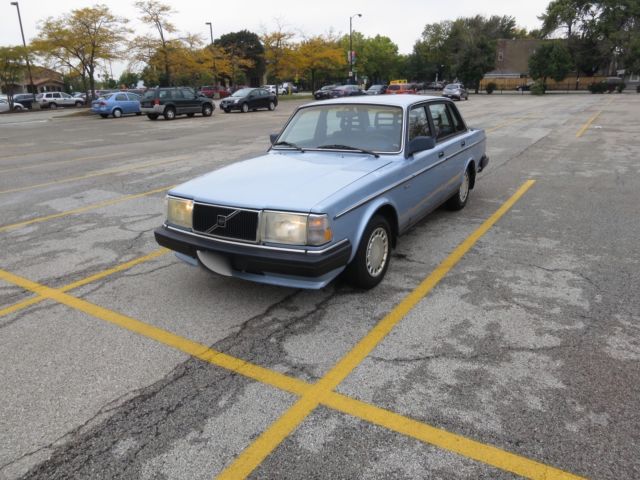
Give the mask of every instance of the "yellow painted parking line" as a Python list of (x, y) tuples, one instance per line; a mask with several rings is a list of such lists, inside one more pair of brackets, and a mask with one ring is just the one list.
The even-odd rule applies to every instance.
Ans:
[(576, 138), (580, 138), (586, 131), (591, 125), (599, 116), (602, 112), (602, 110), (600, 110), (589, 119), (580, 129), (576, 134)]
[(312, 387), (304, 381), (261, 367), (212, 349), (202, 344), (190, 340), (162, 329), (83, 300), (56, 289), (45, 286), (6, 271), (0, 269), (0, 279), (34, 293), (41, 297), (52, 300), (82, 312), (173, 348), (194, 357), (260, 382), (297, 395), (303, 395)]
[(36, 155), (48, 155), (56, 153), (60, 153), (74, 151), (77, 149), (71, 148), (66, 148), (64, 149), (53, 150), (49, 150), (38, 152), (27, 152), (19, 154), (7, 156), (0, 156), (0, 160), (10, 159), (17, 158), (24, 158), (25, 156)]
[(253, 472), (275, 448), (295, 430), (299, 425), (369, 354), (386, 336), (408, 312), (414, 308), (423, 297), (429, 293), (472, 247), (531, 187), (536, 181), (530, 180), (522, 185), (501, 207), (468, 237), (427, 277), (389, 313), (349, 352), (304, 395), (251, 444), (219, 475), (219, 479), (237, 480), (245, 478)]
[(0, 191), (0, 194), (14, 193), (28, 190), (80, 180), (102, 176), (128, 172), (150, 167), (157, 166), (184, 160), (187, 156), (182, 156), (160, 161), (148, 162), (145, 163), (114, 168), (86, 174), (78, 176), (65, 178), (28, 186), (9, 189)]
[(584, 478), (504, 450), (429, 425), (385, 409), (333, 392), (322, 400), (322, 405), (401, 434), (483, 463), (530, 479), (541, 480), (580, 480)]
[[(60, 292), (66, 292), (94, 282), (111, 275), (131, 268), (164, 255), (170, 251), (164, 248), (160, 248), (146, 255), (137, 258), (100, 272), (67, 285), (59, 288)], [(37, 296), (22, 301), (4, 308), (0, 310), (0, 317), (13, 313), (45, 300), (46, 298), (41, 296)]]
[(86, 206), (49, 215), (2, 226), (0, 226), (0, 233), (34, 224), (71, 215), (85, 212), (91, 210), (116, 204), (138, 198), (169, 190), (174, 187), (172, 186), (167, 186), (136, 194), (131, 194), (92, 204)]
[(25, 170), (38, 168), (43, 167), (48, 167), (56, 165), (60, 165), (64, 164), (84, 161), (118, 156), (123, 155), (119, 152), (115, 152), (102, 155), (98, 155), (65, 160), (44, 163), (40, 164), (21, 166), (8, 168), (0, 170), (0, 173), (4, 173), (8, 172)]

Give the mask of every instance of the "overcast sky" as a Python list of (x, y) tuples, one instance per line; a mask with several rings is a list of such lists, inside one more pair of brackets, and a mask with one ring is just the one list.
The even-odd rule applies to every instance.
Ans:
[[(383, 35), (391, 38), (403, 54), (410, 53), (426, 24), (463, 16), (484, 15), (509, 15), (515, 17), (518, 25), (529, 29), (540, 28), (540, 22), (536, 17), (545, 11), (550, 0), (455, 0), (352, 0), (348, 2), (337, 0), (292, 1), (288, 0), (241, 0), (237, 2), (229, 1), (170, 0), (165, 2), (174, 8), (173, 22), (180, 32), (201, 33), (205, 39), (209, 39), (208, 21), (213, 22), (214, 38), (226, 33), (246, 29), (259, 34), (274, 29), (277, 19), (289, 30), (309, 35), (326, 33), (330, 31), (339, 34), (349, 33), (349, 16), (361, 12), (362, 18), (353, 18), (353, 28), (367, 36)], [(38, 22), (49, 16), (57, 17), (74, 9), (94, 5), (101, 2), (85, 0), (62, 0), (46, 2), (39, 0), (19, 0), (25, 36), (28, 42), (36, 36)], [(11, 0), (3, 0), (0, 4), (0, 46), (21, 44), (16, 8), (10, 4)], [(130, 26), (138, 32), (146, 30), (137, 19), (139, 15), (133, 6), (133, 0), (108, 0), (103, 2), (116, 14), (127, 17), (131, 21)], [(114, 65), (114, 75), (118, 76), (123, 67)]]

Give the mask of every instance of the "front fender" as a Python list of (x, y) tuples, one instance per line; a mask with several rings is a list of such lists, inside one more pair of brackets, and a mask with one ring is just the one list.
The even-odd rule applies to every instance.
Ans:
[(354, 216), (353, 219), (358, 221), (353, 237), (353, 246), (349, 263), (353, 260), (360, 244), (364, 231), (372, 217), (374, 216), (377, 211), (384, 207), (390, 206), (394, 210), (396, 218), (395, 221), (396, 225), (391, 225), (393, 231), (398, 233), (397, 214), (398, 210), (396, 205), (391, 198), (384, 196), (375, 199), (352, 212), (348, 216)]

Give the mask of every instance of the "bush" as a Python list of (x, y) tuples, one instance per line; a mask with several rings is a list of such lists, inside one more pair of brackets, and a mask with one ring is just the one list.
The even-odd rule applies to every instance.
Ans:
[(541, 95), (545, 94), (546, 90), (546, 88), (544, 84), (535, 82), (530, 88), (530, 91), (532, 95)]
[(487, 84), (485, 89), (487, 94), (491, 94), (495, 91), (497, 87), (496, 83), (492, 82), (487, 83)]
[(606, 82), (603, 81), (595, 83), (591, 83), (588, 87), (589, 91), (593, 94), (601, 94), (608, 90), (608, 86)]
[(616, 90), (618, 93), (622, 93), (625, 88), (626, 88), (626, 84), (623, 82), (620, 83), (616, 85)]

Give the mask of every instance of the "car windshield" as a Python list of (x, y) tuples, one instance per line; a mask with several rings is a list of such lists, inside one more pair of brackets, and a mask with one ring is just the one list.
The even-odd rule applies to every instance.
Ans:
[(400, 151), (402, 135), (402, 108), (392, 106), (357, 104), (336, 104), (305, 107), (297, 111), (278, 139), (275, 148), (280, 149), (300, 148), (305, 149), (340, 150), (365, 150), (382, 153), (391, 153)]
[(248, 95), (253, 89), (249, 88), (245, 88), (238, 90), (232, 94), (232, 97), (244, 97)]

